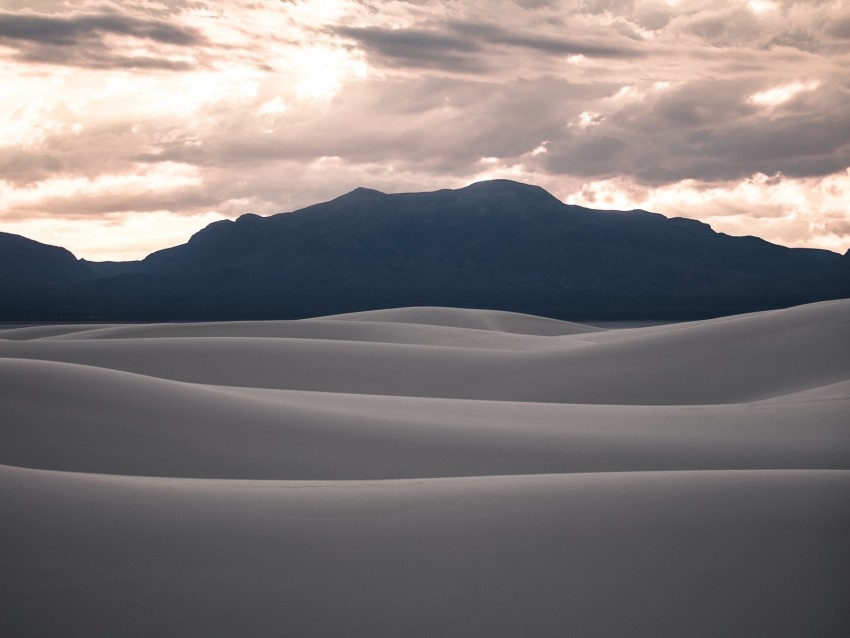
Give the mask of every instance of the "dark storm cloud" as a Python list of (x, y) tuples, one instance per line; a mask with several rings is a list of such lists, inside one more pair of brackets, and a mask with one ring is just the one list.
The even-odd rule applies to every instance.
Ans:
[(738, 80), (694, 80), (677, 87), (652, 90), (622, 105), (608, 105), (613, 110), (603, 118), (591, 113), (585, 115), (586, 125), (549, 136), (548, 153), (540, 158), (541, 168), (552, 174), (592, 177), (630, 176), (645, 185), (658, 186), (687, 179), (709, 182), (740, 180), (757, 173), (774, 174), (803, 178), (833, 174), (850, 166), (850, 108), (846, 104), (844, 87), (836, 84), (807, 89), (779, 104), (762, 106), (753, 103), (750, 96), (775, 85), (758, 79), (749, 78)]
[(746, 42), (751, 42), (761, 36), (761, 24), (752, 13), (744, 9), (732, 8), (702, 16), (698, 16), (692, 19), (682, 21), (684, 31), (697, 36), (711, 43), (711, 46), (720, 47), (731, 46)]
[(755, 113), (756, 108), (747, 102), (747, 98), (761, 86), (751, 80), (693, 80), (676, 87), (649, 94), (634, 103), (626, 104), (607, 118), (609, 123), (640, 133), (653, 134), (663, 131), (684, 128), (692, 130), (696, 127), (721, 127)]
[(19, 53), (18, 60), (24, 62), (74, 66), (95, 69), (143, 69), (177, 71), (189, 71), (195, 69), (198, 65), (192, 62), (177, 60), (171, 60), (149, 56), (130, 56), (118, 55), (100, 44), (78, 49), (69, 52), (55, 47), (29, 47)]
[(68, 17), (51, 16), (0, 12), (0, 37), (15, 40), (22, 40), (61, 46), (72, 46), (96, 34), (115, 33), (149, 39), (159, 42), (183, 45), (191, 45), (198, 43), (198, 35), (186, 29), (162, 21), (140, 19), (115, 13), (95, 14), (84, 14)]
[(811, 32), (800, 29), (781, 33), (773, 37), (766, 43), (765, 48), (778, 47), (788, 47), (797, 49), (804, 52), (815, 53), (820, 49), (821, 43)]
[(57, 64), (93, 68), (130, 68), (180, 70), (187, 70), (196, 66), (188, 62), (153, 56), (127, 56), (112, 50), (105, 40), (108, 35), (122, 35), (150, 41), (160, 45), (171, 45), (181, 47), (191, 47), (205, 43), (204, 38), (195, 30), (154, 19), (144, 19), (113, 12), (60, 15), (52, 15), (0, 12), (0, 43), (17, 51), (17, 60), (29, 62)]
[(368, 51), (390, 62), (400, 61), (406, 65), (422, 68), (442, 68), (446, 67), (469, 71), (482, 70), (487, 66), (473, 55), (481, 50), (476, 44), (458, 35), (445, 34), (441, 32), (412, 29), (388, 29), (376, 27), (359, 28), (342, 26), (335, 29), (336, 34), (355, 40)]
[(777, 121), (772, 121), (769, 126), (756, 124), (752, 126), (723, 131), (720, 135), (710, 135), (700, 146), (700, 150), (712, 156), (720, 159), (746, 162), (761, 161), (765, 162), (780, 161), (791, 158), (832, 155), (850, 142), (850, 127), (846, 127), (846, 121), (830, 120), (823, 119), (814, 121), (807, 116), (783, 118)]
[(622, 46), (600, 45), (574, 40), (507, 30), (495, 25), (480, 23), (452, 21), (445, 26), (457, 33), (484, 43), (522, 48), (544, 53), (560, 55), (583, 55), (587, 57), (616, 58), (628, 58), (641, 56), (641, 52), (635, 48)]
[(826, 28), (829, 34), (836, 37), (844, 39), (850, 39), (850, 13), (834, 20), (829, 21)]
[(686, 179), (697, 179), (712, 181), (739, 179), (758, 172), (770, 175), (780, 173), (788, 177), (814, 177), (831, 174), (850, 166), (850, 131), (843, 120), (827, 120), (813, 121), (806, 116), (783, 118), (778, 121), (754, 122), (747, 126), (737, 126), (715, 131), (709, 130), (691, 132), (665, 140), (667, 148), (678, 148), (680, 155), (677, 162), (647, 164), (645, 170), (637, 172), (640, 178), (649, 183), (661, 183)]
[(591, 135), (579, 136), (565, 139), (550, 145), (550, 151), (545, 155), (544, 166), (552, 173), (565, 173), (581, 177), (604, 176), (615, 172), (617, 167), (622, 164), (622, 153), (628, 146), (623, 140), (605, 135)]
[(335, 27), (334, 33), (354, 40), (361, 46), (393, 66), (403, 65), (422, 68), (441, 68), (446, 70), (475, 71), (498, 65), (484, 62), (484, 55), (495, 47), (507, 47), (527, 50), (532, 53), (563, 56), (570, 55), (581, 55), (592, 58), (633, 58), (643, 56), (644, 52), (632, 45), (601, 44), (521, 31), (512, 31), (493, 24), (458, 20), (452, 20), (428, 30), (418, 29), (392, 29), (373, 27)]

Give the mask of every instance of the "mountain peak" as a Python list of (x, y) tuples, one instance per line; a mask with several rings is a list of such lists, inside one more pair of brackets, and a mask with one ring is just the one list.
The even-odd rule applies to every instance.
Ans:
[(558, 198), (539, 186), (524, 183), (506, 179), (480, 180), (457, 190), (458, 193), (469, 194), (478, 196), (515, 197), (538, 201), (551, 201), (562, 203)]
[(361, 186), (356, 188), (340, 197), (339, 199), (348, 198), (379, 197), (385, 196), (386, 194), (378, 190), (364, 187)]
[(476, 191), (495, 190), (510, 190), (519, 192), (533, 190), (545, 190), (538, 186), (503, 178), (491, 179), (476, 181), (458, 190)]
[[(524, 198), (530, 197), (536, 199), (544, 198), (560, 202), (556, 197), (541, 187), (507, 179), (492, 179), (479, 181), (454, 190), (455, 193), (480, 196), (514, 196)], [(336, 199), (340, 200), (393, 197), (394, 196), (375, 189), (360, 186)], [(429, 191), (421, 193), (406, 193), (406, 195), (430, 195), (434, 193)], [(452, 192), (450, 191), (435, 191), (439, 192)]]

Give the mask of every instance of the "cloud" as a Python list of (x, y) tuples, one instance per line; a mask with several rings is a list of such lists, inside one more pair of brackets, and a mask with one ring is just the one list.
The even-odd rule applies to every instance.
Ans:
[(639, 208), (658, 211), (670, 216), (683, 216), (708, 222), (717, 231), (735, 235), (754, 234), (785, 245), (818, 247), (843, 252), (850, 238), (850, 224), (845, 212), (850, 204), (850, 169), (822, 178), (791, 178), (781, 175), (756, 174), (743, 179), (709, 185), (695, 180), (684, 180), (655, 187), (646, 187), (627, 178), (615, 178), (585, 183), (579, 191), (566, 196), (569, 202), (603, 208), (628, 209)]
[(458, 35), (445, 34), (435, 30), (430, 31), (415, 29), (388, 29), (376, 27), (355, 27), (341, 26), (334, 29), (335, 33), (355, 41), (388, 64), (400, 63), (421, 68), (450, 68), (460, 71), (481, 71), (488, 66), (474, 56), (480, 49), (475, 43)]
[(780, 47), (789, 47), (810, 53), (814, 53), (818, 51), (821, 45), (817, 38), (813, 34), (803, 30), (785, 31), (774, 36), (766, 43), (765, 48)]
[(830, 20), (826, 28), (829, 34), (838, 38), (845, 39), (850, 39), (850, 12), (834, 20)]
[(494, 62), (487, 62), (486, 56), (492, 54), (496, 48), (519, 49), (550, 56), (584, 56), (590, 58), (636, 58), (646, 54), (633, 43), (625, 44), (595, 43), (587, 39), (572, 39), (530, 31), (512, 30), (487, 22), (452, 19), (432, 24), (429, 29), (339, 26), (332, 28), (333, 33), (352, 40), (372, 54), (379, 63), (391, 66), (405, 66), (440, 69), (447, 72), (482, 72), (497, 66)]
[[(166, 224), (181, 216), (269, 214), (321, 201), (361, 185), (392, 192), (462, 186), (477, 178), (506, 177), (537, 183), (563, 198), (583, 196), (602, 205), (639, 205), (709, 219), (722, 218), (723, 229), (784, 241), (842, 248), (840, 231), (850, 217), (844, 197), (801, 198), (806, 188), (847, 190), (845, 171), (850, 164), (850, 53), (846, 46), (847, 11), (833, 3), (755, 0), (586, 0), (582, 2), (481, 0), (460, 3), (333, 0), (239, 0), (118, 3), (114, 0), (83, 0), (74, 11), (59, 0), (29, 0), (0, 13), (0, 71), (8, 88), (0, 94), (0, 175), (3, 179), (0, 224), (53, 219), (99, 220), (119, 216), (132, 228), (147, 213)], [(807, 220), (792, 219), (796, 205)]]
[(555, 144), (550, 142), (543, 164), (550, 173), (564, 173), (575, 176), (594, 176), (607, 175), (617, 172), (616, 168), (621, 162), (621, 156), (627, 147), (623, 140), (609, 136), (592, 134), (585, 136), (578, 136), (561, 140)]
[(59, 46), (72, 46), (92, 37), (107, 33), (114, 33), (148, 39), (162, 43), (176, 44), (185, 46), (198, 44), (200, 40), (199, 35), (190, 30), (157, 20), (144, 20), (116, 13), (80, 14), (64, 17), (0, 12), (0, 37), (10, 40), (19, 40)]
[(110, 41), (110, 36), (121, 36), (137, 40), (147, 40), (159, 47), (170, 46), (182, 48), (198, 46), (206, 42), (200, 33), (193, 29), (152, 18), (139, 18), (113, 11), (96, 13), (75, 13), (67, 15), (47, 15), (31, 13), (13, 13), (2, 11), (0, 15), (0, 44), (14, 49), (18, 61), (33, 63), (44, 63), (95, 68), (189, 70), (197, 65), (187, 60), (171, 59), (158, 53), (129, 55), (122, 54), (117, 43)]
[(5, 180), (0, 180), (0, 206), (5, 212), (5, 219), (18, 219), (28, 216), (62, 215), (86, 217), (130, 211), (161, 210), (176, 207), (184, 210), (197, 208), (205, 203), (211, 206), (213, 202), (202, 188), (198, 169), (194, 166), (169, 162), (153, 165), (135, 165), (124, 171), (100, 174), (94, 177), (72, 176), (54, 176), (20, 188), (11, 187)]
[(508, 30), (494, 24), (459, 21), (449, 21), (446, 27), (457, 33), (493, 45), (505, 45), (548, 54), (561, 55), (582, 55), (588, 57), (611, 58), (627, 58), (640, 57), (642, 54), (639, 49), (629, 46), (605, 45), (558, 37)]
[(729, 6), (716, 10), (704, 11), (690, 19), (681, 19), (682, 31), (696, 35), (716, 47), (723, 47), (739, 45), (744, 42), (748, 42), (762, 38), (764, 33), (763, 23), (750, 11), (742, 7)]

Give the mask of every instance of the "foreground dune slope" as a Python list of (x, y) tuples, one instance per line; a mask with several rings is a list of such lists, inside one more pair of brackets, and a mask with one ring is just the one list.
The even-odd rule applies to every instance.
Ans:
[(7, 517), (0, 538), (15, 554), (4, 562), (3, 579), (19, 585), (6, 591), (3, 622), (10, 635), (78, 635), (191, 635), (546, 636), (719, 636), (838, 636), (846, 626), (849, 473), (845, 471), (747, 471), (584, 474), (356, 482), (274, 482), (144, 479), (26, 470), (1, 467), (0, 496)]
[(724, 636), (845, 636), (850, 634), (850, 507), (850, 301), (845, 300), (684, 324), (608, 330), (494, 311), (410, 308), (291, 322), (34, 327), (0, 330), (0, 635), (17, 636)]

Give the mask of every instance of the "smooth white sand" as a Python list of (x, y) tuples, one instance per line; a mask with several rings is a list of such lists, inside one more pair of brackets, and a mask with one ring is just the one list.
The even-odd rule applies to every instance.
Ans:
[(600, 328), (582, 324), (511, 312), (490, 310), (435, 307), (412, 307), (369, 311), (329, 316), (325, 320), (344, 321), (356, 321), (400, 323), (463, 328), (494, 331), (527, 335), (548, 336), (566, 335), (601, 331)]
[(610, 330), (492, 311), (415, 308), (289, 322), (16, 328), (0, 332), (0, 635), (21, 636), (401, 636), (846, 636), (850, 622), (850, 300), (692, 323)]
[(278, 390), (235, 389), (184, 383), (98, 368), (53, 362), (0, 359), (0, 384), (8, 394), (3, 403), (8, 422), (0, 431), (0, 463), (36, 468), (107, 473), (208, 478), (317, 479), (414, 478), (536, 473), (716, 469), (841, 469), (850, 457), (850, 434), (846, 422), (850, 382), (819, 389), (826, 396), (717, 406), (617, 406), (436, 399)]
[[(154, 329), (148, 338), (0, 340), (0, 358), (63, 361), (195, 383), (252, 387), (385, 395), (542, 402), (661, 405), (736, 403), (768, 398), (850, 379), (850, 356), (846, 356), (850, 323), (850, 303), (837, 301), (717, 321), (638, 329), (632, 335), (628, 329), (551, 337), (553, 346), (510, 349), (365, 341), (341, 339), (335, 322), (327, 321), (317, 327), (333, 326), (334, 338), (282, 338), (189, 336), (156, 338)], [(392, 324), (393, 332), (422, 327)], [(541, 337), (531, 336), (529, 342), (537, 345)], [(523, 337), (507, 335), (512, 342)], [(172, 326), (161, 327), (169, 334)]]

